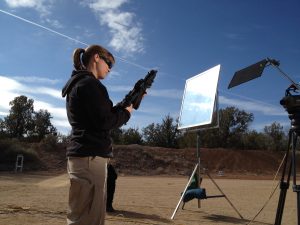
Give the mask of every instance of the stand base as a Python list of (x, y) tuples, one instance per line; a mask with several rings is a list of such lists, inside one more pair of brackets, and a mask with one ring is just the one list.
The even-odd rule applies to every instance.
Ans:
[[(200, 198), (202, 199), (215, 198), (227, 197), (224, 195), (215, 195), (213, 196), (207, 196), (204, 198)], [(186, 202), (183, 202), (182, 209), (183, 211), (184, 209), (184, 207)]]
[[(207, 171), (206, 173), (213, 183), (222, 194), (223, 195), (206, 196), (206, 194), (205, 193), (205, 198), (200, 198), (204, 196), (203, 195), (201, 196), (200, 194), (198, 200), (203, 199), (213, 198), (217, 198), (224, 197), (232, 207), (237, 213), (239, 215), (241, 219), (244, 219), (238, 211), (220, 188), (209, 174)], [(174, 219), (176, 213), (180, 205), (184, 198), (187, 191), (188, 187), (190, 184), (193, 177), (194, 176), (197, 169), (198, 168), (198, 164), (197, 163), (190, 178), (185, 188), (177, 205), (171, 217), (171, 219)], [(184, 201), (183, 204), (182, 209), (184, 209), (185, 203)], [(197, 198), (196, 194), (194, 197), (195, 198)], [(194, 198), (190, 199), (191, 200)]]

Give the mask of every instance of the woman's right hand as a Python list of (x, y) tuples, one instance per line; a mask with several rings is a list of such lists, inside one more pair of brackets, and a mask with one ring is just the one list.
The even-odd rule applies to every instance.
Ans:
[(125, 108), (130, 114), (133, 110), (133, 104), (131, 104), (131, 105)]

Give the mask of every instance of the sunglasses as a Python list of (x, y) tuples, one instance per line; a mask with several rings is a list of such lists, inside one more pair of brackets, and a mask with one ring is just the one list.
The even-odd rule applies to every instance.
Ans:
[(106, 57), (102, 56), (99, 55), (99, 56), (108, 66), (110, 70), (113, 66), (113, 63), (108, 59)]

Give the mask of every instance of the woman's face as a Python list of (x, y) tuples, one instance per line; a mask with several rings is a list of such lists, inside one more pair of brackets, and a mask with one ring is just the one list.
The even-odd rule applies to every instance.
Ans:
[(97, 79), (105, 79), (107, 75), (110, 71), (112, 64), (110, 60), (105, 57), (99, 56), (99, 54), (95, 54), (94, 57), (94, 68), (92, 68), (92, 71), (94, 75)]
[(98, 55), (98, 62), (96, 63), (96, 67), (97, 75), (98, 79), (104, 79), (110, 71), (109, 65), (106, 63), (106, 59), (104, 59)]

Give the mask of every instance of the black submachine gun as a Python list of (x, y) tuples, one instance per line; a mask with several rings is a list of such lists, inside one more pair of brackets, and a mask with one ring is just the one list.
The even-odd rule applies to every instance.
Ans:
[(138, 109), (140, 105), (143, 95), (147, 93), (146, 90), (151, 87), (156, 75), (157, 71), (158, 70), (152, 70), (148, 72), (144, 79), (141, 79), (136, 82), (133, 89), (130, 91), (129, 92), (122, 101), (117, 104), (116, 107), (125, 108), (131, 105), (132, 104), (134, 109)]

